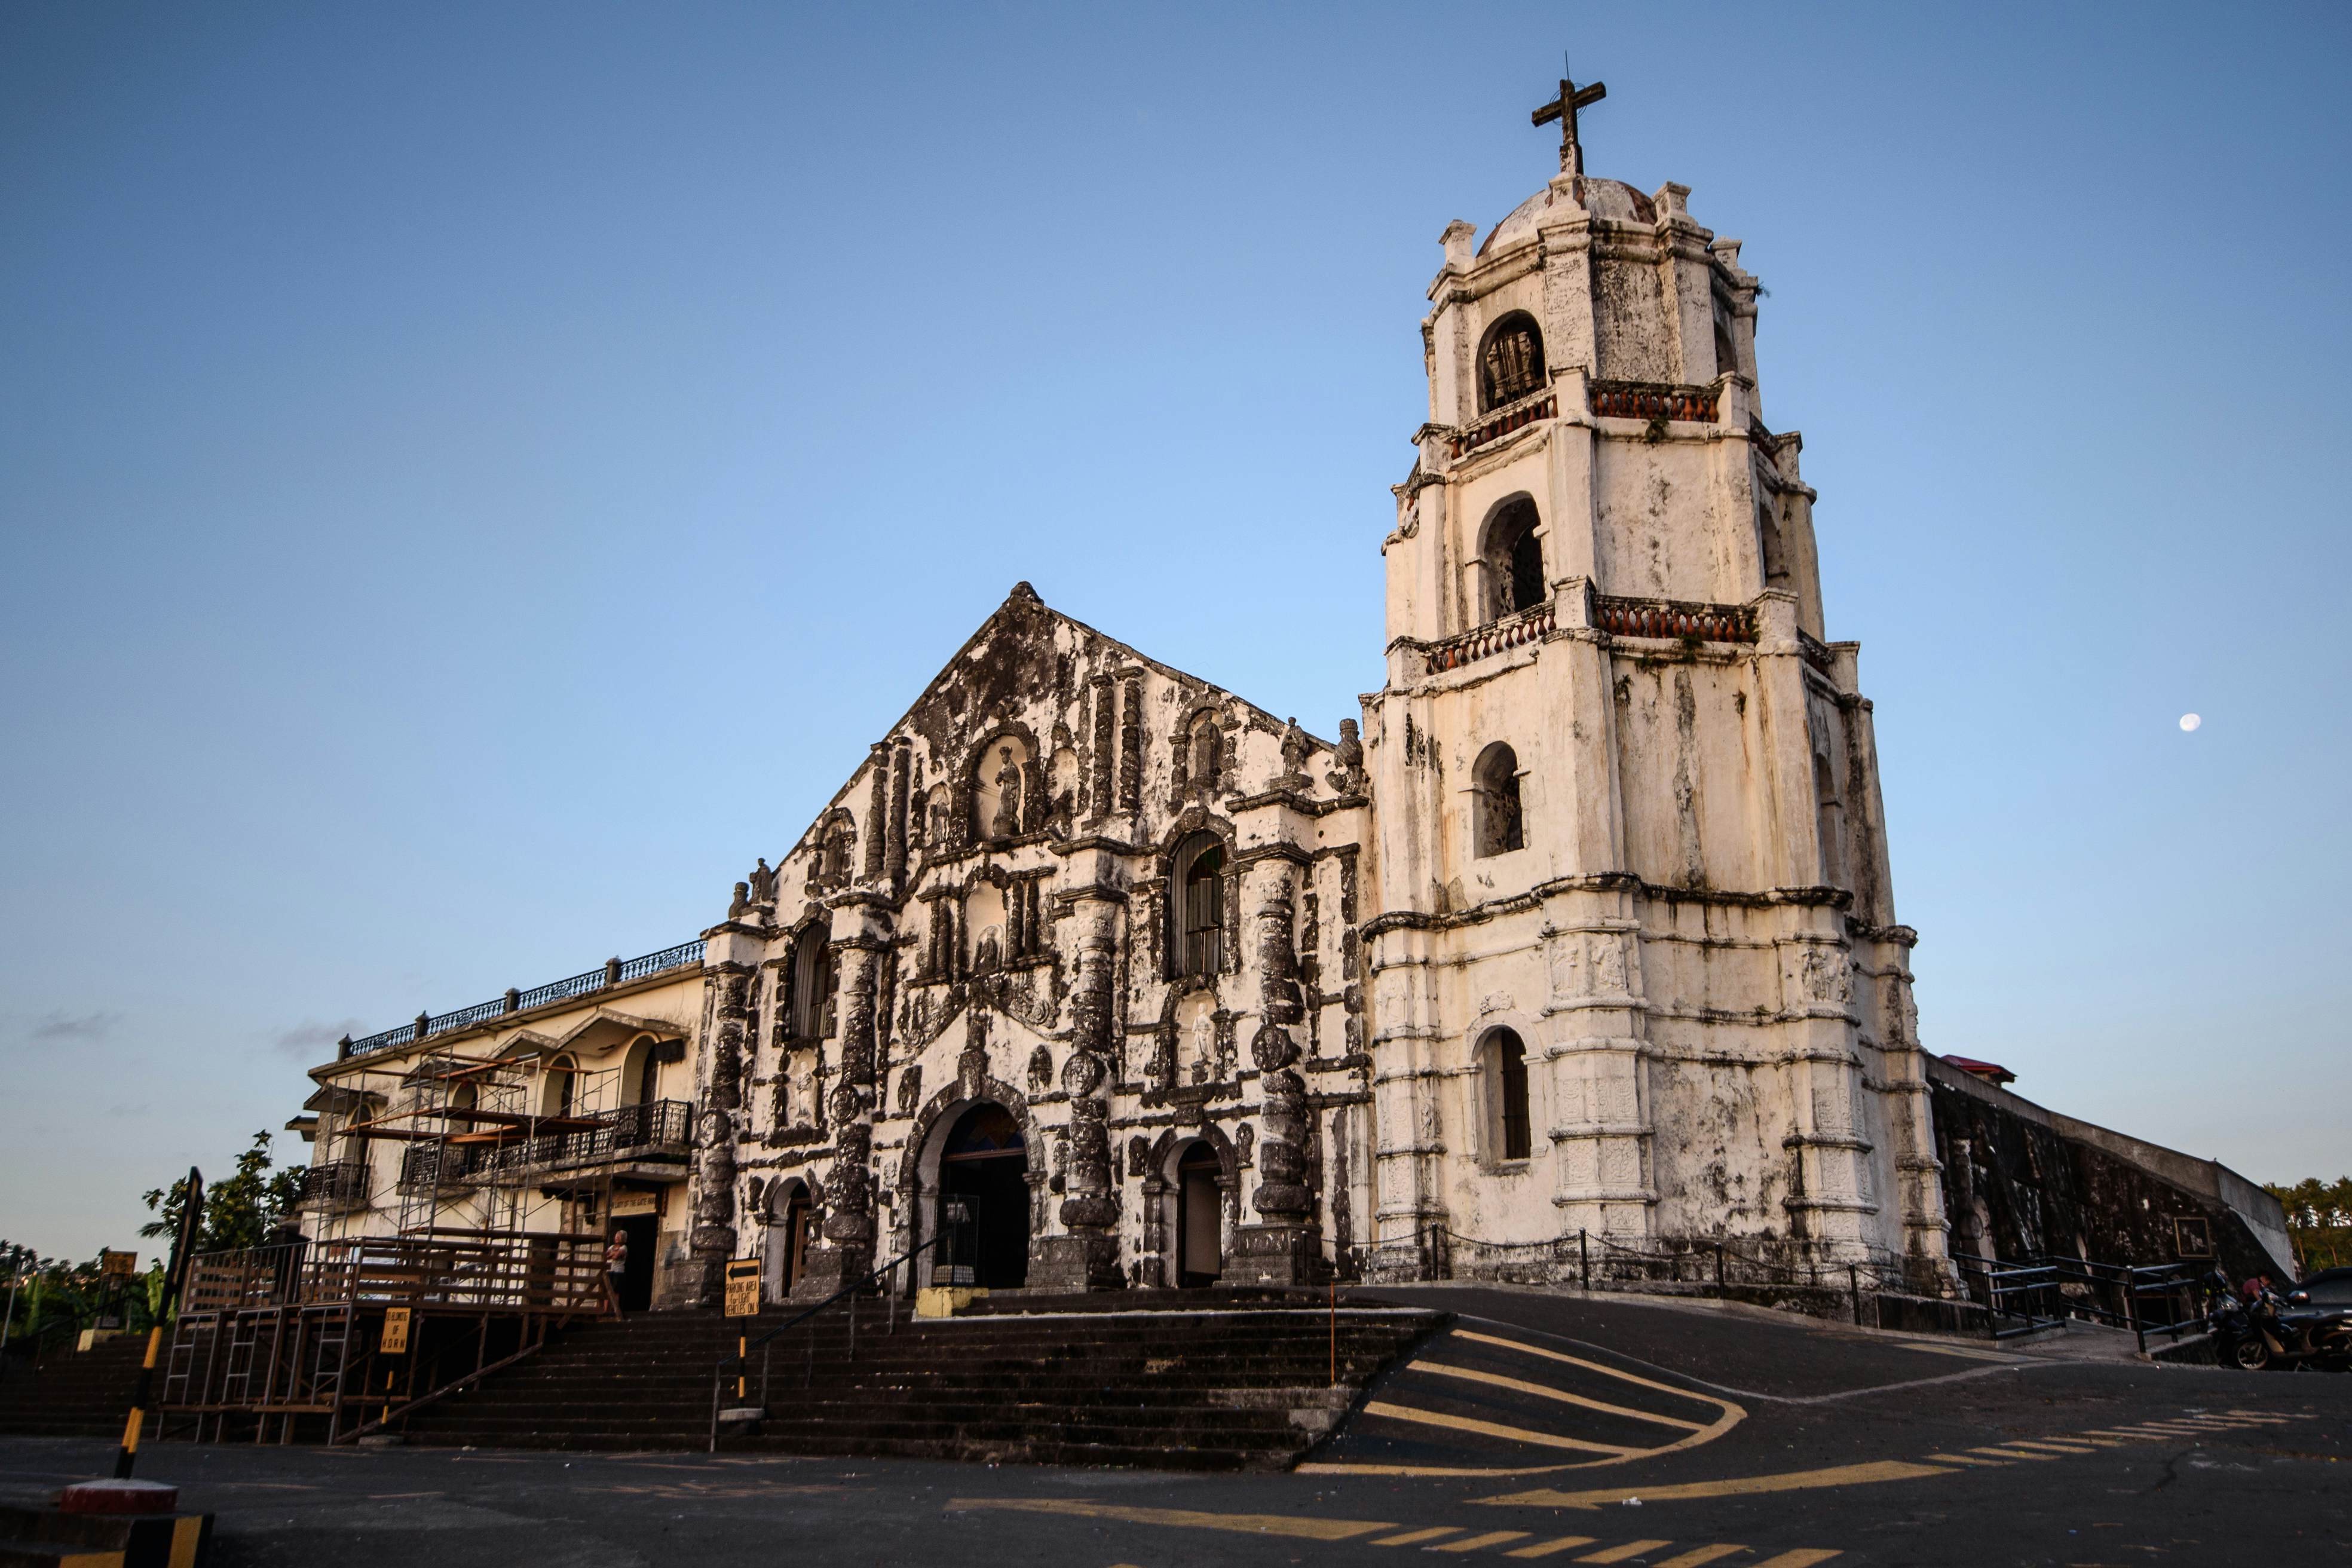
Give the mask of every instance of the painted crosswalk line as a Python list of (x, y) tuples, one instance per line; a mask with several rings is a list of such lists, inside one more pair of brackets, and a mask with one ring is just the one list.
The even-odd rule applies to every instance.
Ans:
[[(1297, 1473), (1424, 1477), (1517, 1477), (1623, 1463), (1687, 1449), (1717, 1439), (1745, 1419), (1748, 1411), (1727, 1398), (1679, 1387), (1591, 1359), (1496, 1334), (1457, 1326), (1400, 1372), (1399, 1378), (1359, 1412), (1364, 1417), (1497, 1441), (1530, 1450), (1528, 1463), (1493, 1465), (1323, 1460), (1299, 1465)], [(1519, 1405), (1498, 1412), (1517, 1417), (1502, 1421), (1416, 1402), (1410, 1390), (1416, 1378), (1441, 1385), (1469, 1385), (1465, 1396), (1475, 1400), (1486, 1389), (1542, 1402), (1533, 1413)], [(1595, 1417), (1626, 1421), (1679, 1435), (1661, 1443), (1607, 1440), (1578, 1430)], [(1467, 1364), (1444, 1354), (1447, 1351), (1500, 1351), (1523, 1364), (1509, 1373)], [(1558, 1379), (1580, 1376), (1588, 1389), (1599, 1378), (1610, 1398), (1560, 1385)], [(1544, 1451), (1580, 1457), (1543, 1462)]]

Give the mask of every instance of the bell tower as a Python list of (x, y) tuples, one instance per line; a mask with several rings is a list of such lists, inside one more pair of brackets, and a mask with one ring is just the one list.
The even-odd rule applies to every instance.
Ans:
[(1756, 352), (1758, 279), (1688, 211), (1689, 188), (1670, 183), (1651, 193), (1586, 174), (1578, 119), (1606, 89), (1567, 80), (1532, 119), (1562, 128), (1559, 172), (1487, 233), (1449, 223), (1422, 331), (1429, 403), (1387, 540), (1387, 683), (1365, 701), (1381, 912), (1369, 929), (1376, 1011), (1381, 1235), (1434, 1223), (1486, 1237), (1741, 1238), (1819, 1257), (1907, 1255), (1940, 1269), (1945, 1229), (1908, 981), (1912, 932), (1894, 921), (1869, 705), (1856, 688), (1857, 645), (1825, 641), (1809, 489), (1799, 472), (1800, 437), (1764, 424)]

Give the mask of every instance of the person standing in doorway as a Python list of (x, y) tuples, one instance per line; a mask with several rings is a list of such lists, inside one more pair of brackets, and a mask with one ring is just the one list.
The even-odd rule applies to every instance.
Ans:
[(616, 1314), (621, 1311), (622, 1281), (627, 1267), (628, 1244), (625, 1231), (615, 1228), (605, 1250), (605, 1268), (608, 1284), (608, 1293), (612, 1308)]

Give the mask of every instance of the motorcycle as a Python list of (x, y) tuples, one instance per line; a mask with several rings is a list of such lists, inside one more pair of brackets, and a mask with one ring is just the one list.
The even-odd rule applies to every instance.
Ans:
[(2240, 1291), (2230, 1291), (2225, 1277), (2217, 1270), (2208, 1280), (2208, 1292), (2213, 1301), (2207, 1326), (2217, 1341), (2221, 1364), (2249, 1371), (2308, 1367), (2334, 1372), (2352, 1371), (2352, 1310), (2336, 1307), (2312, 1309), (2306, 1292), (2291, 1289), (2284, 1298), (2266, 1279), (2248, 1280)]

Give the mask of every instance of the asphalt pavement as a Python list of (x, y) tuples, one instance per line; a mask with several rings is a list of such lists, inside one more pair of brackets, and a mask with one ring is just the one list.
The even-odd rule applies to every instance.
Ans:
[[(1744, 1308), (1481, 1288), (1425, 1288), (1394, 1293), (1456, 1311), (1456, 1325), (1374, 1386), (1362, 1410), (1297, 1473), (1231, 1476), (691, 1454), (546, 1454), (162, 1445), (143, 1455), (140, 1474), (181, 1484), (185, 1505), (218, 1512), (218, 1568), (290, 1564), (604, 1568), (655, 1564), (853, 1564), (1007, 1560), (1035, 1568), (1176, 1568), (1195, 1563), (1345, 1565), (1383, 1561), (1642, 1564), (1642, 1568), (1855, 1568), (1881, 1564), (2352, 1564), (2352, 1377), (2150, 1365), (2131, 1358), (2129, 1338), (2089, 1330), (2028, 1345), (1865, 1332)], [(0, 1497), (25, 1498), (105, 1468), (107, 1444), (0, 1438)]]

